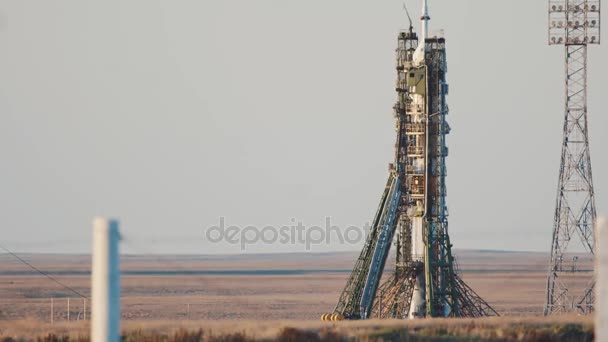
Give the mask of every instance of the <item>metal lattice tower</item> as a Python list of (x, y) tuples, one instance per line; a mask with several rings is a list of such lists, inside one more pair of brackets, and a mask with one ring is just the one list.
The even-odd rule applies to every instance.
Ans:
[(595, 250), (595, 228), (596, 214), (588, 136), (587, 107), (587, 45), (600, 43), (600, 1), (572, 0), (553, 1), (549, 0), (549, 45), (564, 45), (566, 52), (566, 92), (562, 150), (551, 253), (544, 311), (545, 316), (561, 313), (578, 313), (587, 314), (593, 311), (594, 305), (593, 291), (595, 283), (593, 272), (593, 261)]
[[(498, 314), (460, 278), (455, 267), (448, 232), (448, 221), (446, 179), (447, 174), (446, 159), (448, 152), (446, 136), (451, 131), (446, 118), (449, 112), (446, 99), (449, 89), (446, 81), (447, 65), (445, 37), (428, 35), (428, 2), (423, 0), (422, 26), (420, 39), (413, 29), (410, 18), (410, 29), (399, 33), (396, 54), (397, 81), (396, 85), (397, 101), (394, 107), (397, 137), (395, 147), (395, 161), (389, 166), (389, 176), (367, 240), (333, 312), (322, 316), (322, 320), (382, 318), (469, 317), (493, 316)], [(382, 277), (393, 239), (396, 243), (396, 256), (394, 273)]]

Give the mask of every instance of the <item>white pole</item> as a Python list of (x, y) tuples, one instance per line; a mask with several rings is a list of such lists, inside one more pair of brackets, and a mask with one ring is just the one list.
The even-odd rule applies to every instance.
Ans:
[(69, 323), (70, 319), (70, 298), (67, 298), (67, 320)]
[(91, 334), (92, 342), (119, 342), (120, 317), (120, 287), (119, 256), (118, 245), (120, 238), (118, 225), (118, 221), (114, 220), (108, 220), (104, 218), (95, 218), (93, 222), (93, 247), (92, 270), (92, 313)]
[(51, 324), (55, 323), (54, 322), (54, 305), (53, 298), (51, 298)]
[(86, 298), (83, 298), (83, 320), (86, 320), (87, 307), (86, 306)]
[(596, 245), (597, 252), (596, 265), (595, 269), (597, 282), (596, 289), (595, 308), (596, 312), (595, 319), (595, 341), (608, 341), (608, 318), (608, 220), (604, 219), (599, 219), (597, 223), (598, 231), (599, 244)]

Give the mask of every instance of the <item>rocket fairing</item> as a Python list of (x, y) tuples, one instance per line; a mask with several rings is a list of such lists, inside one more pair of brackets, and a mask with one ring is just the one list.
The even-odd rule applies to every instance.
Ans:
[(428, 0), (423, 0), (421, 20), (421, 40), (422, 44), (419, 44), (414, 53), (413, 60), (414, 65), (418, 66), (423, 64), (425, 60), (426, 45), (425, 43), (427, 36), (428, 38), (429, 22), (430, 18), (429, 14), (428, 5)]

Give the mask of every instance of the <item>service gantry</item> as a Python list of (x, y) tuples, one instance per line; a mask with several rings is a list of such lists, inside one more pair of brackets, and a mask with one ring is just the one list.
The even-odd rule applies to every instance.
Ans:
[[(448, 154), (446, 135), (451, 131), (446, 119), (448, 112), (446, 97), (448, 93), (445, 38), (428, 34), (428, 3), (424, 0), (423, 6), (421, 38), (414, 32), (411, 20), (409, 30), (399, 33), (396, 54), (397, 75), (396, 90), (398, 99), (394, 107), (397, 136), (395, 148), (395, 162), (389, 166), (389, 176), (367, 240), (335, 308), (333, 313), (321, 316), (326, 320), (381, 318), (462, 317), (497, 316), (496, 311), (475, 293), (458, 275), (448, 233), (448, 214), (446, 198), (446, 158)], [(380, 285), (384, 269), (393, 240), (396, 246), (395, 271)]]

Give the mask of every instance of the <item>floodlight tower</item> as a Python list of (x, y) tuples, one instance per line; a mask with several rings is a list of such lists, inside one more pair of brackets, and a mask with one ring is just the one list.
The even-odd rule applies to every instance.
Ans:
[(587, 45), (600, 43), (600, 1), (574, 0), (549, 0), (549, 45), (564, 45), (566, 52), (566, 78), (565, 119), (563, 129), (563, 140), (551, 252), (544, 310), (545, 316), (561, 313), (575, 313), (588, 314), (594, 310), (594, 297), (593, 293), (595, 282), (592, 268), (595, 251), (595, 228), (596, 214), (588, 136), (587, 107)]

